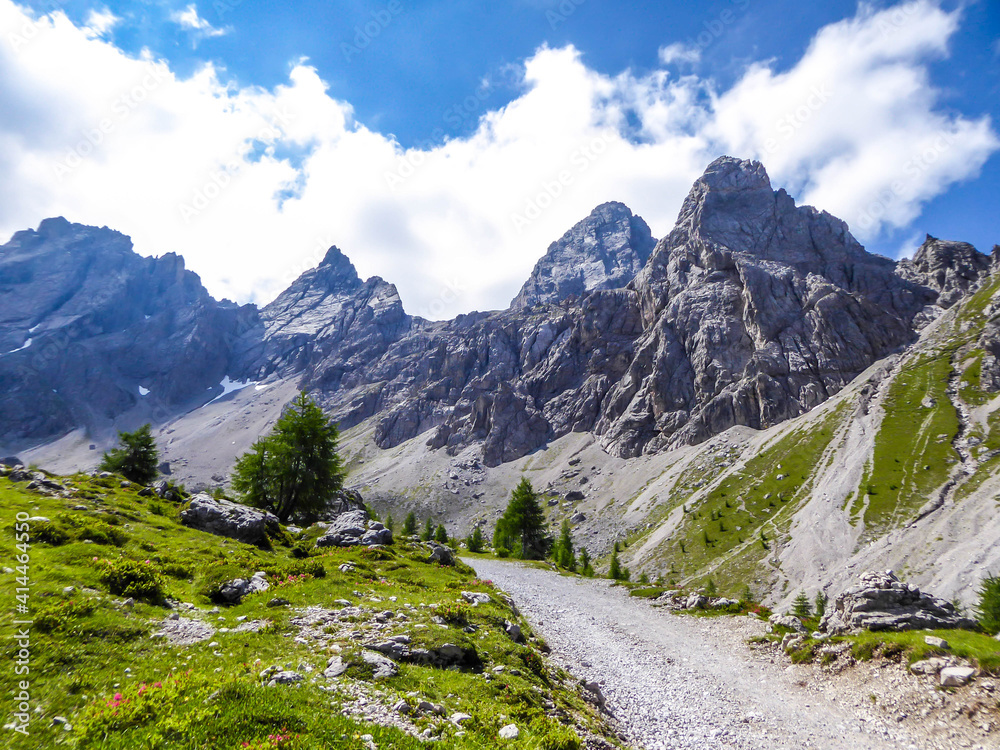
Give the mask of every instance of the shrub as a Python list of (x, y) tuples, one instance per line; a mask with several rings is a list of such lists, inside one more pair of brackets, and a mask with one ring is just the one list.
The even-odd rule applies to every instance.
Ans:
[(705, 595), (711, 597), (715, 597), (718, 593), (716, 584), (714, 580), (710, 578), (707, 583), (705, 587)]
[(544, 678), (546, 673), (544, 661), (538, 653), (530, 649), (524, 649), (520, 654), (520, 659), (526, 668), (537, 676)]
[(582, 743), (580, 738), (572, 728), (564, 726), (553, 720), (546, 717), (537, 719), (532, 724), (533, 731), (540, 735), (537, 745), (538, 750), (580, 750)]
[(286, 572), (291, 575), (309, 575), (315, 578), (325, 578), (326, 574), (326, 570), (322, 562), (323, 561), (313, 558), (312, 559), (302, 560), (291, 564)]
[(116, 560), (95, 560), (101, 572), (101, 580), (112, 594), (155, 601), (163, 600), (164, 593), (164, 581), (159, 567), (148, 560), (141, 562), (122, 557)]
[(496, 557), (500, 558), (507, 558), (511, 555), (511, 551), (505, 547), (502, 546), (495, 548)]
[(121, 547), (125, 545), (128, 541), (128, 534), (124, 530), (103, 522), (97, 522), (85, 526), (76, 534), (80, 540), (88, 539), (97, 544), (110, 545)]
[(314, 540), (309, 539), (299, 541), (291, 548), (291, 555), (293, 558), (302, 559), (308, 558), (315, 545)]
[(441, 618), (451, 625), (464, 625), (468, 623), (468, 618), (472, 608), (468, 604), (460, 603), (443, 603), (432, 606), (432, 613), (436, 616)]
[(50, 521), (32, 523), (31, 530), (31, 535), (33, 539), (53, 546), (58, 546), (66, 543), (70, 539), (70, 535), (67, 530), (60, 525)]
[(991, 575), (982, 580), (979, 591), (979, 601), (976, 607), (976, 615), (980, 624), (986, 632), (992, 635), (1000, 633), (1000, 576)]
[(45, 633), (50, 633), (64, 630), (72, 621), (92, 614), (95, 608), (92, 603), (72, 600), (60, 600), (52, 605), (42, 605), (33, 618), (33, 626), (38, 630)]

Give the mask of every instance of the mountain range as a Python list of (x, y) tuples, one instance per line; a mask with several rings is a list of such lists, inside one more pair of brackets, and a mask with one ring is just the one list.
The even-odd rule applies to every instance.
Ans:
[[(979, 523), (971, 533), (981, 552), (940, 572), (933, 562), (969, 541), (945, 538), (919, 553), (894, 536), (914, 524), (938, 523), (960, 499), (972, 509), (994, 488), (992, 417), (1000, 381), (1000, 335), (992, 297), (1000, 247), (990, 257), (963, 243), (928, 238), (910, 260), (896, 261), (867, 252), (842, 221), (774, 189), (762, 164), (722, 156), (695, 182), (670, 233), (657, 241), (643, 220), (622, 203), (604, 203), (549, 247), (507, 310), (468, 313), (449, 321), (430, 321), (407, 314), (395, 286), (377, 276), (364, 281), (336, 246), (264, 308), (213, 299), (178, 255), (142, 258), (119, 232), (49, 219), (0, 247), (0, 451), (62, 471), (91, 467), (119, 430), (152, 421), (165, 454), (164, 470), (188, 484), (224, 484), (232, 464), (299, 389), (307, 389), (341, 425), (353, 484), (384, 509), (435, 514), (461, 531), (495, 517), (516, 474), (525, 473), (548, 495), (553, 521), (565, 514), (596, 553), (616, 540), (632, 541), (627, 559), (641, 570), (687, 579), (750, 579), (776, 599), (790, 594), (787, 586), (828, 587), (879, 545), (892, 543), (880, 563), (899, 553), (922, 587), (930, 578), (956, 595), (968, 594), (975, 573), (1000, 564), (1000, 530)], [(929, 414), (909, 414), (911, 446), (903, 429), (890, 449), (879, 441), (917, 396)], [(894, 468), (917, 460), (921, 477)]]

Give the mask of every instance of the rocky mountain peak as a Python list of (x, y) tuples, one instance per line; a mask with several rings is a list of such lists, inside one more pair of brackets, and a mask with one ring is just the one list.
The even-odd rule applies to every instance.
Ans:
[(585, 218), (550, 245), (546, 253), (537, 263), (531, 275), (512, 302), (512, 308), (524, 308), (539, 304), (558, 303), (572, 296), (580, 297), (587, 292), (625, 287), (647, 261), (656, 243), (646, 222), (621, 202), (608, 202), (597, 207)]
[(991, 259), (968, 243), (941, 240), (928, 234), (924, 242), (911, 259), (903, 260), (898, 264), (897, 273), (904, 278), (934, 290), (939, 294), (935, 303), (946, 310), (977, 285), (982, 277), (991, 271)]

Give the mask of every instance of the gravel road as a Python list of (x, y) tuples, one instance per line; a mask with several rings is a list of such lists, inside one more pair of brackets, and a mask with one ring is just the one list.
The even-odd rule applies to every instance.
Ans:
[(916, 750), (924, 745), (905, 734), (905, 729), (864, 708), (865, 695), (852, 704), (824, 692), (821, 685), (810, 684), (809, 672), (753, 652), (745, 643), (750, 636), (763, 632), (763, 624), (747, 617), (706, 619), (677, 615), (627, 596), (622, 588), (612, 588), (608, 580), (565, 577), (551, 572), (507, 562), (468, 559), (479, 575), (509, 593), (530, 623), (551, 644), (553, 659), (581, 678), (598, 680), (623, 734), (639, 748), (669, 748), (791, 750)]

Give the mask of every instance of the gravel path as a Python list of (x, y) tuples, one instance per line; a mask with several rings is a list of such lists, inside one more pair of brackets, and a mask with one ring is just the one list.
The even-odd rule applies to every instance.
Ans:
[(612, 588), (607, 580), (564, 577), (549, 571), (504, 562), (466, 559), (481, 578), (489, 579), (512, 596), (526, 618), (553, 648), (552, 657), (579, 677), (598, 680), (624, 735), (639, 748), (669, 748), (791, 750), (914, 750), (923, 746), (904, 734), (906, 730), (864, 709), (863, 703), (848, 705), (802, 678), (809, 673), (754, 653), (745, 645), (748, 637), (763, 632), (763, 624), (750, 618), (698, 618), (677, 615), (630, 597), (620, 588)]

